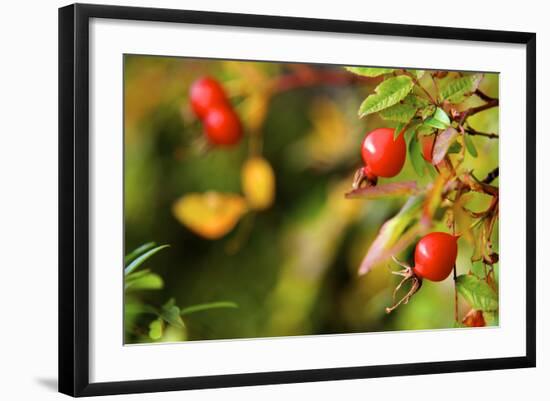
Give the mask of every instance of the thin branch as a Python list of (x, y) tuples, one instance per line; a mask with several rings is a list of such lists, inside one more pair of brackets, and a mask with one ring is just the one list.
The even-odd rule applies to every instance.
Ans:
[(474, 107), (473, 107), (462, 112), (458, 114), (455, 120), (458, 121), (459, 125), (463, 125), (463, 124), (467, 118), (483, 111), (490, 109), (499, 105), (499, 101), (498, 99), (494, 99), (480, 106)]
[(496, 168), (489, 172), (487, 175), (481, 182), (485, 184), (489, 184), (496, 179), (499, 175), (499, 167), (496, 167)]
[(475, 89), (477, 90), (473, 93), (483, 100), (487, 102), (490, 102), (499, 99), (491, 97), (486, 94), (479, 89)]
[(499, 135), (494, 133), (490, 133), (482, 132), (478, 131), (473, 128), (469, 127), (468, 127), (464, 129), (469, 135), (477, 136), (481, 136), (486, 137), (492, 139), (499, 139)]

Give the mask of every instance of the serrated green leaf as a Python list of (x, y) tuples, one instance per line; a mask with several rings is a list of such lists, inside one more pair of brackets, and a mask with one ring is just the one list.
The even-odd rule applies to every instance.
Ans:
[(379, 112), (380, 117), (386, 120), (396, 121), (402, 123), (407, 123), (416, 115), (417, 108), (409, 104), (405, 103), (398, 103)]
[(388, 68), (359, 67), (344, 67), (346, 70), (358, 75), (362, 76), (371, 77), (375, 77), (386, 74), (391, 73), (396, 70)]
[(157, 253), (161, 250), (166, 248), (170, 246), (168, 245), (163, 245), (156, 247), (147, 251), (139, 256), (135, 259), (129, 264), (126, 267), (124, 271), (125, 275), (127, 275), (131, 273), (135, 270), (148, 259)]
[(136, 277), (128, 277), (125, 281), (125, 290), (151, 290), (162, 289), (164, 284), (163, 279), (158, 275), (154, 273), (149, 273)]
[(463, 135), (464, 141), (466, 148), (472, 157), (473, 156), (475, 159), (478, 155), (478, 154), (475, 146), (469, 134), (465, 133)]
[(163, 334), (163, 323), (161, 319), (160, 318), (152, 321), (149, 325), (149, 337), (154, 340), (157, 340), (161, 338)]
[(420, 142), (416, 137), (409, 143), (409, 155), (411, 159), (412, 164), (415, 171), (420, 177), (424, 176), (424, 160), (422, 156), (422, 151), (421, 147)]
[(229, 308), (238, 308), (238, 305), (236, 303), (228, 301), (218, 301), (220, 302), (215, 302), (199, 304), (186, 307), (181, 309), (180, 315), (185, 315), (198, 312), (214, 309)]
[(385, 109), (398, 103), (406, 97), (412, 89), (414, 85), (411, 77), (403, 75), (394, 77), (385, 80), (376, 87), (375, 93), (370, 95), (364, 100), (359, 109), (359, 116), (362, 117), (381, 110)]
[(468, 96), (476, 90), (483, 77), (483, 74), (472, 74), (448, 81), (445, 86), (442, 87), (440, 91), (440, 100), (447, 100), (451, 103), (460, 103)]
[(473, 309), (491, 312), (498, 310), (499, 303), (498, 302), (498, 297), (494, 290), (484, 281), (472, 275), (462, 275), (457, 277), (456, 284), (457, 290), (465, 299)]
[(425, 124), (426, 123), (423, 123), (418, 126), (417, 131), (420, 135), (422, 135), (426, 136), (430, 135), (434, 132), (434, 128)]
[(140, 246), (125, 256), (124, 264), (127, 265), (138, 256), (143, 253), (156, 246), (156, 242), (149, 242)]
[[(429, 101), (424, 98), (423, 98), (412, 93), (409, 93), (402, 102), (410, 105), (417, 108), (422, 108), (426, 107), (431, 104), (430, 103)], [(435, 106), (432, 105), (434, 109), (435, 110)]]

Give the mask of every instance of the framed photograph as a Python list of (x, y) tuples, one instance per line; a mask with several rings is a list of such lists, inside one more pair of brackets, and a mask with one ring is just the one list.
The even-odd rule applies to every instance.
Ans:
[(81, 396), (535, 367), (535, 33), (530, 33), (191, 11), (77, 4), (59, 9), (59, 391), (74, 396)]

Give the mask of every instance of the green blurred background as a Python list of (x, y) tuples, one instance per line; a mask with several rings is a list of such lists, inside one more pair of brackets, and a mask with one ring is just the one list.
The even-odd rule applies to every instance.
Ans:
[[(126, 297), (126, 343), (152, 342), (141, 326), (147, 327), (152, 317), (131, 312), (133, 305), (146, 304), (161, 306), (171, 297), (181, 307), (217, 301), (232, 301), (239, 308), (213, 309), (184, 316), (184, 330), (167, 330), (160, 341), (199, 340), (445, 328), (454, 326), (452, 277), (441, 283), (426, 282), (410, 303), (387, 315), (383, 309), (392, 303), (391, 296), (397, 279), (384, 264), (363, 277), (358, 277), (357, 268), (384, 221), (396, 214), (406, 199), (370, 201), (344, 199), (344, 193), (350, 190), (353, 173), (360, 165), (360, 144), (366, 131), (391, 124), (375, 117), (357, 118), (357, 107), (381, 80), (356, 78), (337, 66), (283, 64), (126, 55), (125, 60), (125, 244), (126, 253), (148, 241), (171, 245), (146, 262), (146, 266), (163, 278), (163, 289), (136, 292)], [(186, 194), (211, 191), (242, 194), (241, 168), (249, 155), (251, 138), (261, 138), (261, 154), (273, 166), (276, 182), (274, 203), (269, 209), (245, 214), (227, 234), (216, 240), (205, 239), (188, 229), (173, 214), (173, 203)], [(191, 113), (188, 95), (192, 82), (206, 74), (222, 82), (245, 127), (244, 139), (235, 147), (215, 148), (205, 146), (201, 124)], [(467, 156), (466, 164), (481, 178), (498, 164), (498, 142), (473, 136), (480, 157)], [(498, 132), (498, 108), (471, 118), (477, 130)], [(472, 245), (461, 237), (459, 245), (458, 273), (477, 268), (471, 264)], [(421, 185), (433, 179), (428, 175), (418, 178), (409, 161), (397, 177), (383, 181), (418, 180)], [(498, 74), (486, 74), (481, 86), (487, 94), (498, 97)], [(474, 193), (471, 209), (481, 210), (488, 200)], [(412, 262), (413, 246), (399, 257)], [(433, 229), (447, 230), (442, 222), (436, 221)], [(284, 77), (299, 77), (295, 83)]]

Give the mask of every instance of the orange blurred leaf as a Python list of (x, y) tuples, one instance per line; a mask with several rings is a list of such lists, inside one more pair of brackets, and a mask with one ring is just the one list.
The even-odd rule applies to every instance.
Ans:
[(207, 239), (216, 239), (220, 238), (233, 229), (241, 217), (247, 210), (246, 201), (240, 195), (232, 194), (226, 194), (215, 192), (208, 192), (203, 194), (199, 193), (192, 193), (184, 195), (173, 204), (173, 213), (177, 220), (195, 233)]
[(261, 157), (252, 157), (247, 160), (242, 167), (241, 176), (243, 191), (251, 209), (262, 210), (271, 206), (273, 202), (275, 193), (275, 176), (272, 168), (268, 161)]

